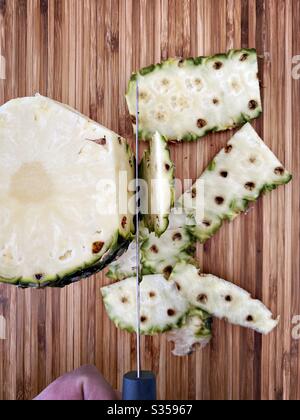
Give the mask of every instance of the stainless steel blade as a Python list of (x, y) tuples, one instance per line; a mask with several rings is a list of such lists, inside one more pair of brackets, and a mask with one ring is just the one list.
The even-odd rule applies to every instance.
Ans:
[(141, 194), (139, 178), (139, 86), (137, 80), (136, 85), (136, 144), (135, 148), (136, 156), (136, 165), (135, 169), (136, 173), (136, 180), (135, 184), (136, 192), (135, 214), (136, 220), (136, 279), (136, 300), (137, 304), (136, 306), (137, 310), (136, 317), (137, 317), (136, 321), (137, 325), (136, 334), (136, 349), (137, 377), (140, 378), (141, 374), (141, 337), (140, 330), (141, 332), (140, 315), (140, 283), (141, 279), (140, 256), (140, 245), (139, 230), (140, 226), (139, 219), (139, 210), (141, 202)]

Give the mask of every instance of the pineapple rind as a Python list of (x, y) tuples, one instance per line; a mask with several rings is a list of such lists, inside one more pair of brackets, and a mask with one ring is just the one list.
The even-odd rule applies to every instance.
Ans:
[[(141, 301), (141, 333), (145, 335), (152, 335), (168, 331), (181, 325), (189, 309), (189, 305), (185, 298), (180, 294), (175, 284), (169, 282), (161, 275), (154, 275), (150, 276), (144, 276), (140, 285)], [(101, 289), (102, 294), (107, 313), (109, 317), (115, 324), (120, 329), (132, 332), (136, 331), (136, 278), (130, 278), (105, 287)]]
[(47, 287), (56, 288), (62, 288), (68, 285), (89, 277), (101, 271), (117, 258), (124, 253), (130, 243), (121, 236), (117, 235), (111, 244), (108, 252), (95, 262), (92, 262), (81, 267), (78, 267), (70, 272), (66, 272), (54, 277), (45, 277), (40, 281), (27, 278), (12, 279), (12, 280), (0, 277), (0, 282), (17, 286), (21, 288), (36, 288), (38, 289)]
[[(250, 203), (256, 201), (263, 193), (274, 190), (279, 186), (289, 183), (293, 176), (285, 169), (273, 153), (260, 138), (249, 122), (233, 136), (226, 146), (213, 160), (206, 170), (190, 190), (185, 193), (177, 202), (177, 206), (182, 206), (190, 221), (194, 220), (194, 224), (190, 223), (186, 228), (193, 236), (203, 243), (212, 237), (220, 228), (226, 220), (231, 221), (248, 209)], [(197, 191), (198, 185), (204, 185), (204, 209), (203, 220), (196, 220), (196, 207), (198, 203)], [(222, 202), (218, 204), (220, 198)]]
[(113, 280), (118, 281), (135, 276), (136, 274), (136, 241), (132, 241), (125, 253), (119, 258), (115, 260), (109, 265), (109, 269), (107, 273), (107, 277)]
[[(152, 65), (133, 74), (129, 82), (126, 98), (130, 114), (135, 116), (136, 86), (136, 81), (138, 78), (141, 95), (140, 109), (139, 136), (141, 140), (150, 140), (154, 132), (158, 130), (170, 141), (194, 141), (212, 132), (216, 132), (234, 128), (259, 117), (262, 111), (259, 83), (257, 76), (258, 72), (257, 55), (255, 49), (244, 49), (240, 50), (231, 50), (226, 54), (218, 54), (214, 56), (183, 59), (169, 59), (157, 65)], [(216, 62), (222, 68), (215, 69)], [(136, 131), (136, 125), (133, 119), (133, 126)], [(171, 85), (176, 82), (176, 89)], [(205, 124), (199, 123), (204, 120)]]
[[(140, 235), (141, 247), (141, 263), (143, 275), (158, 274), (162, 274), (168, 277), (176, 263), (184, 261), (190, 263), (194, 263), (195, 249), (195, 240), (186, 227), (182, 228), (168, 229), (161, 237), (157, 237), (154, 233), (149, 233), (148, 229), (141, 229)], [(127, 251), (121, 257), (110, 264), (107, 276), (111, 279), (117, 281), (123, 280), (132, 276), (136, 275), (136, 250), (135, 242), (132, 242)], [(171, 215), (171, 223), (175, 219)]]
[(179, 329), (175, 329), (169, 332), (167, 336), (168, 341), (174, 342), (174, 348), (171, 353), (175, 356), (183, 356), (191, 354), (195, 349), (195, 345), (199, 345), (203, 349), (207, 345), (208, 345), (212, 338), (212, 323), (213, 321), (211, 315), (200, 309), (192, 308), (187, 315), (185, 320), (183, 324)]
[(150, 145), (150, 149), (145, 151), (139, 168), (140, 178), (146, 182), (148, 189), (144, 192), (147, 196), (147, 200), (143, 199), (144, 203), (148, 203), (148, 208), (143, 216), (144, 224), (151, 232), (155, 232), (156, 236), (160, 236), (168, 229), (170, 209), (174, 206), (175, 196), (174, 178), (175, 176), (175, 168), (170, 155), (167, 140), (157, 132), (153, 136)]
[(187, 229), (188, 228), (169, 229), (159, 238), (152, 233), (142, 236), (141, 249), (141, 262), (144, 274), (163, 274), (168, 276), (173, 268), (180, 261), (193, 262), (196, 250), (195, 246), (195, 242), (192, 236)]
[(200, 273), (198, 269), (192, 265), (181, 263), (176, 266), (173, 271), (170, 280), (175, 282), (180, 286), (180, 290), (183, 296), (189, 301), (191, 305), (201, 309), (220, 319), (225, 319), (230, 323), (252, 329), (262, 334), (268, 334), (278, 325), (279, 319), (273, 319), (272, 313), (262, 302), (252, 299), (249, 293), (234, 284), (211, 275), (207, 275)]

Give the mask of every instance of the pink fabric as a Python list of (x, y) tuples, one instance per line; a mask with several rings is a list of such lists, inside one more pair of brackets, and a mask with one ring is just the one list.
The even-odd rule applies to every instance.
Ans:
[(40, 395), (35, 398), (36, 401), (55, 400), (118, 400), (118, 395), (112, 388), (94, 366), (84, 366), (71, 373), (66, 374), (58, 379), (46, 388)]

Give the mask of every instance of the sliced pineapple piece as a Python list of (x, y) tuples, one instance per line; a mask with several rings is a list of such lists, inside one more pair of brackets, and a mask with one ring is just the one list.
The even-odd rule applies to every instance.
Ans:
[(172, 352), (174, 356), (183, 356), (191, 354), (195, 349), (196, 346), (200, 346), (201, 349), (208, 345), (212, 338), (212, 316), (200, 309), (194, 308), (189, 311), (189, 312), (183, 325), (178, 329), (171, 330), (167, 335), (168, 341), (174, 342), (174, 348)]
[[(194, 261), (195, 247), (195, 241), (186, 228), (179, 228), (177, 229), (169, 229), (159, 238), (153, 233), (149, 233), (148, 229), (142, 229), (140, 237), (141, 243), (141, 262), (143, 275), (152, 274), (162, 274), (168, 279), (174, 266), (179, 262), (185, 261), (191, 263)], [(122, 255), (119, 259), (110, 264), (107, 276), (114, 280), (122, 280), (136, 275), (136, 244), (134, 240), (129, 247), (127, 252)]]
[(174, 181), (174, 165), (171, 159), (167, 141), (156, 131), (150, 143), (150, 149), (145, 152), (140, 165), (140, 176), (146, 183), (142, 189), (142, 203), (147, 206), (144, 210), (144, 223), (147, 228), (158, 236), (162, 235), (168, 227), (170, 210), (174, 205), (175, 194)]
[(262, 193), (273, 190), (280, 185), (288, 183), (292, 178), (291, 174), (287, 171), (267, 146), (260, 138), (252, 126), (248, 123), (234, 135), (225, 148), (216, 156), (207, 169), (197, 181), (194, 186), (179, 199), (177, 205), (182, 207), (188, 217), (190, 226), (186, 227), (202, 243), (214, 235), (222, 225), (225, 220), (232, 220), (239, 214), (247, 210), (249, 203), (257, 200)]
[(128, 184), (134, 177), (134, 157), (126, 141), (111, 131), (66, 106), (44, 97), (38, 96), (13, 100), (0, 107), (0, 281), (25, 287), (63, 286), (102, 269), (126, 248), (132, 236), (133, 226), (133, 218), (127, 207), (119, 208), (119, 192), (126, 203), (129, 198), (128, 191)]
[(154, 274), (158, 273), (163, 274), (167, 278), (169, 277), (174, 267), (177, 263), (182, 261), (191, 262), (193, 261), (196, 249), (194, 240), (185, 227), (176, 229), (168, 229), (160, 238), (156, 237), (154, 233), (146, 234), (142, 235), (141, 252), (141, 261), (144, 274)]
[(194, 265), (179, 263), (174, 269), (170, 278), (171, 282), (175, 282), (182, 295), (189, 301), (191, 305), (201, 309), (220, 319), (224, 319), (233, 324), (252, 329), (262, 334), (269, 334), (278, 324), (279, 318), (275, 320), (269, 309), (260, 301), (252, 299), (249, 293), (235, 285), (212, 275), (208, 275), (202, 274)]
[[(162, 275), (151, 275), (149, 276), (144, 276), (140, 285), (141, 305), (141, 333), (147, 335), (151, 335), (167, 331), (180, 325), (189, 308), (187, 301), (179, 292), (175, 284), (167, 281)], [(136, 331), (136, 278), (130, 278), (103, 288), (101, 289), (106, 310), (109, 317), (115, 324), (118, 328), (132, 332)]]
[(169, 59), (159, 64), (150, 66), (131, 76), (126, 97), (134, 128), (136, 130), (136, 80), (139, 84), (139, 103), (140, 115), (139, 122), (140, 138), (148, 141), (157, 130), (169, 140), (179, 140), (192, 141), (204, 136), (210, 132), (221, 131), (233, 128), (258, 117), (262, 111), (258, 74), (257, 52), (253, 49), (243, 49), (241, 50), (232, 50), (227, 53), (213, 56), (184, 59)]

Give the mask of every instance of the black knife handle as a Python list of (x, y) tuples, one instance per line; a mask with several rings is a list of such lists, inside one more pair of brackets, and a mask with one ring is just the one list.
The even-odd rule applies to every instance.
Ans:
[(133, 371), (126, 374), (123, 379), (123, 400), (141, 401), (152, 400), (156, 400), (156, 378), (153, 372), (147, 371), (140, 371), (140, 377), (137, 377), (137, 372)]

